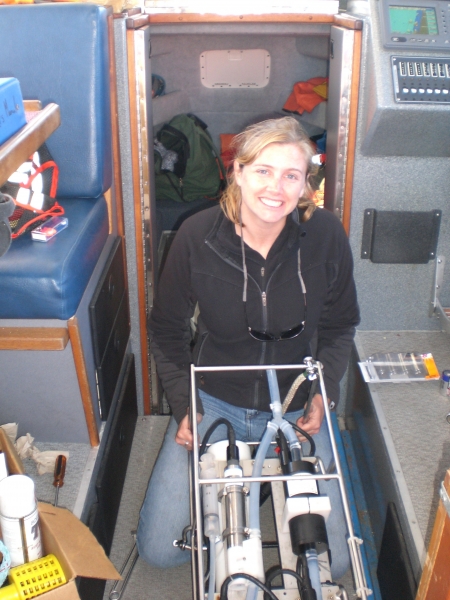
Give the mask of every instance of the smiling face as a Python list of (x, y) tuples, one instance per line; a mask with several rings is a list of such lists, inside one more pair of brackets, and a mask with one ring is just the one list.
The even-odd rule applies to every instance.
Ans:
[(241, 191), (242, 201), (241, 207), (242, 215), (242, 222), (248, 227), (255, 227), (281, 231), (288, 215), (296, 208), (305, 188), (308, 165), (301, 149), (296, 144), (283, 144), (273, 143), (266, 146), (259, 154), (252, 164), (242, 166), (235, 160), (234, 167), (235, 180)]

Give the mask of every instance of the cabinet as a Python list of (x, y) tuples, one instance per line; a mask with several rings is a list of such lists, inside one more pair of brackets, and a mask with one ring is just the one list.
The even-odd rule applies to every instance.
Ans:
[[(112, 544), (115, 526), (118, 514), (137, 417), (136, 385), (134, 357), (131, 353), (125, 360), (125, 370), (116, 407), (112, 416), (111, 428), (108, 437), (98, 473), (95, 482), (95, 493), (96, 499), (91, 508), (88, 523), (89, 527), (105, 550), (108, 555)], [(78, 591), (82, 600), (101, 600), (105, 585), (105, 581), (94, 579), (80, 578)]]
[(126, 349), (130, 332), (130, 325), (128, 301), (128, 296), (125, 282), (123, 242), (119, 236), (114, 243), (110, 254), (89, 306), (96, 374), (97, 391), (101, 418), (106, 421), (109, 414)]

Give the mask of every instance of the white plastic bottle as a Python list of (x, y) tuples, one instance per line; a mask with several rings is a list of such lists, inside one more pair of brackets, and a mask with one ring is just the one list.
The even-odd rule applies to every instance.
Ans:
[(34, 483), (32, 479), (25, 475), (12, 475), (0, 481), (0, 523), (3, 541), (10, 553), (12, 566), (17, 566), (42, 557), (43, 553), (39, 523), (39, 518), (35, 494)]
[(1, 450), (0, 452), (0, 481), (6, 477), (8, 476), (8, 469), (6, 460), (6, 456)]

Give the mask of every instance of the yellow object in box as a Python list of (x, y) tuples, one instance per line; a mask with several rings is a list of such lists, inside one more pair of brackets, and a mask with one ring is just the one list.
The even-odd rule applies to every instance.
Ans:
[(55, 555), (49, 555), (11, 569), (8, 578), (11, 584), (0, 589), (0, 600), (19, 600), (32, 599), (66, 583), (66, 579), (61, 566)]

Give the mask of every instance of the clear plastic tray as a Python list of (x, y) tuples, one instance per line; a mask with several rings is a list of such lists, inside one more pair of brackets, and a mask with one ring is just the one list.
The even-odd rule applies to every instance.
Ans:
[(411, 382), (435, 380), (440, 378), (439, 372), (437, 368), (433, 357), (431, 353), (419, 354), (421, 353), (410, 352), (412, 353), (377, 353), (369, 356), (367, 360), (358, 362), (365, 382), (371, 383), (376, 382)]

